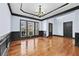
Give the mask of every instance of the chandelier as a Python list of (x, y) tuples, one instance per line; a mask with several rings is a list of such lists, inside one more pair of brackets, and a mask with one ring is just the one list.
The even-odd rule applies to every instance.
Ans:
[(39, 8), (37, 12), (36, 13), (37, 16), (42, 17), (40, 16), (44, 15), (44, 11), (43, 13), (42, 8), (40, 4), (39, 7)]
[(22, 8), (22, 7), (23, 6), (21, 2), (20, 10), (24, 13), (32, 15), (39, 17), (43, 16), (44, 14), (44, 12), (42, 11), (42, 7), (43, 6), (39, 5), (37, 10), (35, 13), (35, 14), (28, 12), (24, 11)]

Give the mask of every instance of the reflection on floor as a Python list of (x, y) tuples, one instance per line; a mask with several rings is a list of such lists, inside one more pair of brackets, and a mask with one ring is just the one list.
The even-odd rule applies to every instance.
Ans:
[(40, 37), (29, 39), (22, 40), (16, 41), (11, 42), (10, 49), (8, 51), (8, 55), (11, 56), (28, 56), (26, 55), (33, 56), (74, 56), (79, 55), (79, 49), (77, 46), (76, 48), (74, 41), (75, 43), (74, 39), (61, 37), (51, 36), (53, 37), (47, 37), (49, 38), (44, 37)]

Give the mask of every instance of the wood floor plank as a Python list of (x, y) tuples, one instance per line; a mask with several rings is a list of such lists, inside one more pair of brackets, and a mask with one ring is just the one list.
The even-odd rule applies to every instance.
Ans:
[(32, 38), (34, 39), (30, 38), (32, 39), (27, 39), (23, 40), (25, 39), (16, 41), (11, 42), (10, 47), (8, 51), (8, 56), (79, 56), (79, 47), (77, 47), (76, 48), (74, 39), (70, 38), (61, 37), (53, 36), (51, 37), (47, 37), (49, 38), (43, 37)]

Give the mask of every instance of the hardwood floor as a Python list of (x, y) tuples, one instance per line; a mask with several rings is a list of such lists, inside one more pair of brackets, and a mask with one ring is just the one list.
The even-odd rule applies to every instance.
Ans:
[(31, 56), (78, 56), (79, 54), (79, 47), (77, 47), (76, 48), (74, 39), (61, 37), (53, 36), (51, 37), (47, 37), (49, 38), (44, 37), (40, 37), (29, 39), (15, 41), (11, 42), (10, 49), (9, 47), (8, 54), (10, 56), (28, 56), (26, 55)]

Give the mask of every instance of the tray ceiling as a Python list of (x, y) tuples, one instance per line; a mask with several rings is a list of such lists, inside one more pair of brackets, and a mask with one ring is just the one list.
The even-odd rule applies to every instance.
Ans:
[[(78, 3), (10, 3), (10, 5), (13, 14), (14, 13), (14, 14), (19, 14), (19, 15), (28, 16), (28, 17), (32, 17), (32, 18), (40, 19), (40, 20), (51, 16), (51, 15), (54, 15), (60, 13), (64, 11), (79, 5)], [(36, 15), (36, 12), (38, 12), (39, 11), (39, 5), (41, 5), (41, 9), (44, 13), (41, 17), (39, 17)], [(20, 9), (22, 9), (24, 12), (21, 11)], [(26, 12), (24, 13), (24, 12)]]

